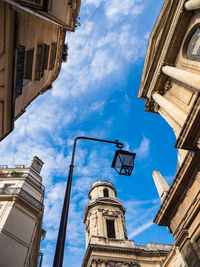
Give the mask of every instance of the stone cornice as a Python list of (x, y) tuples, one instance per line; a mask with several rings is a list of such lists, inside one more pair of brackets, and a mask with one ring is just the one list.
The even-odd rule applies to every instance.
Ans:
[(189, 151), (186, 156), (184, 161), (181, 166), (177, 172), (175, 177), (166, 197), (160, 207), (154, 219), (154, 222), (159, 225), (165, 226), (169, 226), (170, 222), (176, 211), (176, 207), (178, 207), (182, 201), (185, 196), (185, 193), (190, 187), (193, 182), (198, 171), (199, 165), (200, 151), (195, 152)]
[(153, 91), (158, 91), (163, 90), (164, 84), (167, 79), (166, 75), (161, 74), (161, 68), (163, 64), (169, 65), (174, 64), (177, 55), (181, 45), (182, 41), (184, 35), (190, 20), (191, 12), (187, 12), (183, 10), (184, 0), (176, 1), (166, 0), (161, 11), (150, 37), (146, 56), (144, 66), (138, 97), (145, 99), (150, 99)]
[(84, 224), (89, 210), (89, 209), (96, 206), (100, 205), (100, 206), (104, 205), (106, 206), (110, 206), (110, 205), (119, 207), (119, 208), (123, 213), (123, 215), (126, 211), (126, 210), (123, 206), (121, 202), (118, 199), (117, 199), (104, 197), (96, 199), (94, 202), (88, 204), (85, 209), (83, 219)]
[(94, 182), (91, 186), (88, 192), (88, 198), (92, 190), (96, 187), (101, 186), (105, 186), (109, 187), (114, 190), (115, 194), (116, 197), (117, 195), (117, 193), (115, 188), (113, 184), (110, 182), (106, 180), (98, 180)]
[[(109, 252), (113, 254), (113, 253), (117, 253), (122, 254), (122, 253), (128, 255), (134, 255), (137, 257), (138, 255), (143, 256), (153, 257), (156, 256), (167, 256), (167, 255), (171, 249), (171, 247), (169, 250), (159, 249), (154, 250), (152, 249), (145, 249), (142, 245), (141, 248), (138, 246), (133, 248), (119, 247), (107, 245), (93, 245), (89, 244), (88, 246), (83, 260), (82, 267), (86, 267), (87, 265), (87, 263), (93, 251), (104, 252), (109, 253)], [(131, 259), (131, 261), (134, 261), (134, 259)], [(98, 257), (102, 257), (101, 255)], [(111, 256), (114, 257), (113, 255)]]

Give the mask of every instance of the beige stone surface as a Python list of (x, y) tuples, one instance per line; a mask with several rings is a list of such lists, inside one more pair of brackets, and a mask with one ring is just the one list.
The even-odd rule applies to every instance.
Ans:
[(38, 252), (40, 243), (41, 225), (42, 224), (43, 210), (44, 190), (41, 190), (41, 183), (42, 179), (39, 174), (35, 174), (35, 178), (33, 178), (34, 174), (32, 169), (28, 168), (24, 168), (23, 167), (11, 168), (1, 168), (0, 171), (0, 249), (1, 253), (0, 262), (0, 266), (9, 267), (35, 267), (37, 263)]
[[(200, 63), (198, 58), (199, 40), (198, 35), (193, 42), (197, 42), (191, 45), (191, 39), (193, 35), (199, 27), (200, 21), (200, 1), (196, 0), (182, 1), (166, 0), (150, 37), (138, 96), (146, 100), (146, 111), (158, 113), (167, 121), (174, 131), (176, 138), (175, 146), (178, 150), (177, 170), (172, 183), (155, 217), (154, 222), (161, 226), (167, 226), (175, 238), (175, 242), (176, 248), (171, 253), (167, 259), (164, 266), (180, 266), (178, 265), (193, 267), (200, 266), (200, 248), (199, 244), (200, 232), (200, 227), (199, 223), (200, 219), (200, 181), (199, 183), (200, 157), (199, 143), (200, 137), (200, 98), (199, 94), (200, 86)], [(193, 13), (188, 10), (195, 10)]]

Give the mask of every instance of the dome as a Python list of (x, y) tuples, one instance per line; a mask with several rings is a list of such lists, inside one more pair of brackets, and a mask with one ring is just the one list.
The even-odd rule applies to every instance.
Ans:
[(105, 197), (116, 198), (117, 193), (115, 187), (114, 189), (114, 185), (110, 182), (106, 180), (97, 180), (99, 181), (95, 181), (91, 186), (88, 193), (88, 196), (91, 201), (95, 200), (99, 198)]

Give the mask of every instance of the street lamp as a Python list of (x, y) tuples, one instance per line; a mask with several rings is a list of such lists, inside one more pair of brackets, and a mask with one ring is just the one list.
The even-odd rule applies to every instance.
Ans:
[(112, 167), (116, 169), (119, 174), (124, 175), (130, 176), (133, 168), (134, 164), (135, 153), (131, 153), (127, 151), (121, 150), (124, 146), (124, 145), (117, 140), (113, 141), (87, 137), (76, 137), (74, 141), (73, 149), (70, 167), (69, 168), (69, 172), (68, 177), (63, 206), (59, 229), (57, 240), (56, 248), (54, 258), (53, 267), (62, 267), (63, 262), (64, 252), (66, 234), (68, 215), (70, 199), (72, 180), (73, 171), (74, 165), (75, 152), (76, 148), (76, 144), (79, 139), (83, 139), (93, 141), (103, 142), (108, 143), (115, 144), (117, 148), (120, 148), (116, 152), (112, 165)]
[(113, 162), (111, 167), (115, 168), (118, 173), (118, 174), (123, 175), (130, 176), (134, 166), (134, 159), (136, 154), (134, 153), (133, 153), (119, 149), (120, 150), (117, 150), (114, 157)]

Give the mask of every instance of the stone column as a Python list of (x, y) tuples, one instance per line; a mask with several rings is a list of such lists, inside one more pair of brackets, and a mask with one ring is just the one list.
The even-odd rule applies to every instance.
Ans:
[(178, 124), (177, 123), (174, 119), (169, 116), (163, 109), (159, 109), (158, 111), (159, 113), (166, 121), (172, 128), (177, 139), (179, 135), (181, 130), (181, 126)]
[(186, 119), (186, 113), (185, 113), (177, 107), (164, 97), (158, 93), (156, 91), (152, 96), (153, 98), (160, 107), (161, 108), (172, 118), (175, 120), (178, 125), (182, 127)]
[(184, 5), (185, 9), (189, 11), (192, 10), (200, 9), (200, 0), (191, 0), (187, 1)]
[(197, 90), (198, 91), (200, 91), (200, 75), (195, 74), (190, 72), (179, 69), (175, 67), (167, 66), (163, 66), (162, 68), (162, 72), (167, 75), (189, 86)]

